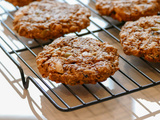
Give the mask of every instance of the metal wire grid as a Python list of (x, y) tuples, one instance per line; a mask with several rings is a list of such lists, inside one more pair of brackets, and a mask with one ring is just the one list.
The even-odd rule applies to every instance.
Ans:
[[(4, 38), (0, 35), (0, 39), (11, 49), (11, 51), (7, 51), (0, 43), (0, 47), (4, 52), (13, 62), (18, 68), (20, 72), (22, 80), (23, 85), (25, 89), (28, 89), (29, 81), (31, 81), (43, 94), (56, 108), (62, 111), (69, 111), (85, 107), (94, 104), (104, 101), (112, 99), (131, 93), (150, 87), (160, 84), (160, 80), (154, 81), (156, 80), (151, 79), (151, 78), (122, 56), (120, 54), (120, 58), (127, 64), (147, 79), (151, 83), (144, 85), (142, 85), (135, 80), (120, 69), (119, 71), (122, 76), (123, 76), (137, 87), (134, 88), (129, 90), (116, 79), (112, 76), (110, 76), (110, 79), (116, 83), (122, 90), (123, 88), (123, 92), (122, 92), (115, 94), (110, 90), (102, 83), (96, 83), (100, 86), (107, 92), (108, 92), (109, 96), (101, 98), (100, 98), (95, 94), (90, 89), (86, 84), (82, 85), (82, 87), (90, 93), (95, 99), (95, 100), (87, 102), (84, 101), (81, 97), (77, 95), (75, 91), (70, 88), (70, 86), (63, 84), (62, 85), (77, 99), (80, 103), (79, 105), (73, 106), (68, 105), (63, 98), (62, 98), (49, 86), (45, 80), (38, 75), (35, 71), (18, 53), (18, 52), (25, 51), (29, 51), (36, 58), (36, 54), (31, 50), (34, 48), (42, 47), (46, 44), (49, 44), (47, 43), (41, 43), (37, 40), (34, 41), (38, 43), (38, 45), (36, 46), (30, 47), (25, 44), (4, 21), (0, 20), (1, 24), (22, 44), (23, 44), (25, 48), (23, 49), (14, 50), (10, 45), (10, 44), (6, 42)], [(98, 27), (100, 29), (98, 30), (92, 31), (87, 28), (86, 27), (86, 32), (82, 34), (74, 33), (78, 36), (82, 36), (90, 34), (102, 42), (104, 41), (94, 33), (101, 31), (106, 32), (104, 33), (108, 35), (119, 43), (119, 39), (112, 34), (112, 33), (108, 31), (108, 29), (113, 28), (120, 32), (120, 28), (116, 25), (111, 22), (105, 17), (99, 15), (97, 11), (90, 7), (85, 4), (79, 0), (76, 0), (78, 3), (88, 8), (92, 11), (93, 14), (95, 14), (105, 21), (109, 24), (110, 24), (110, 27), (106, 28), (104, 28), (99, 25), (94, 21), (90, 19), (91, 23)], [(44, 89), (32, 76), (29, 76), (25, 78), (23, 69), (19, 64), (12, 56), (12, 54), (15, 54), (30, 70), (49, 90), (52, 94), (54, 94), (57, 98), (65, 107), (61, 107)], [(157, 68), (150, 63), (146, 61), (142, 58), (139, 58), (149, 66), (155, 71), (160, 74), (160, 72), (159, 68)], [(14, 18), (11, 13), (6, 10), (3, 6), (0, 6), (11, 19), (13, 20)], [(64, 3), (68, 1), (64, 0)], [(94, 0), (92, 1), (95, 2)]]

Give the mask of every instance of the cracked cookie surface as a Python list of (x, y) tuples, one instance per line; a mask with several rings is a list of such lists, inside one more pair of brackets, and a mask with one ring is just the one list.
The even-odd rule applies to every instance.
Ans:
[(29, 38), (32, 38), (45, 40), (59, 37), (64, 35), (65, 34), (75, 32), (79, 32), (83, 29), (90, 25), (90, 22), (89, 18), (91, 14), (90, 13), (89, 9), (88, 9), (77, 4), (73, 5), (70, 5), (66, 3), (63, 3), (52, 0), (42, 0), (44, 1), (37, 2), (33, 2), (28, 5), (21, 8), (16, 12), (14, 16), (15, 18), (13, 22), (13, 29), (17, 31), (21, 37), (22, 36)]
[(119, 61), (119, 56), (117, 52), (117, 49), (111, 45), (105, 42), (105, 43), (100, 42), (99, 40), (87, 37), (87, 38), (71, 36), (67, 36), (69, 37), (62, 37), (58, 38), (48, 45), (43, 48), (43, 51), (40, 52), (36, 58), (37, 66), (39, 70), (39, 71), (43, 77), (48, 77), (49, 79), (58, 83), (62, 83), (71, 85), (84, 84), (95, 84), (95, 83), (104, 81), (110, 76), (114, 74), (119, 68), (118, 69)]
[(145, 16), (157, 15), (158, 11), (160, 11), (160, 1), (158, 0), (96, 0), (96, 8), (99, 12), (102, 15), (106, 15), (110, 16), (115, 19), (119, 21), (133, 21)]
[(134, 55), (140, 57), (145, 57), (143, 58), (151, 62), (160, 62), (160, 16), (154, 15), (156, 16), (153, 16), (143, 17), (136, 21), (134, 21), (126, 22), (122, 29), (120, 33), (120, 41), (124, 51), (127, 55)]

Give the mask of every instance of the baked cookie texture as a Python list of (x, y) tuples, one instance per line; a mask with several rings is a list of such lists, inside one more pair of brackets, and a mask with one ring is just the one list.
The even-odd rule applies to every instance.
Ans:
[(153, 16), (143, 17), (138, 20), (133, 22), (134, 21), (126, 22), (125, 24), (122, 28), (120, 34), (120, 41), (124, 51), (127, 55), (134, 55), (140, 57), (144, 57), (147, 61), (154, 62), (160, 62), (160, 16), (154, 15), (156, 16)]
[(36, 60), (37, 66), (39, 70), (39, 71), (43, 77), (48, 77), (49, 79), (58, 83), (62, 83), (71, 85), (86, 84), (95, 84), (95, 83), (104, 81), (110, 76), (114, 74), (119, 68), (118, 69), (119, 61), (119, 56), (117, 52), (117, 49), (111, 45), (105, 42), (105, 43), (100, 42), (99, 40), (87, 37), (86, 38), (73, 36), (69, 36), (67, 37), (61, 37), (56, 39), (50, 44), (44, 47), (42, 51), (37, 55)]
[(90, 9), (88, 9), (77, 4), (73, 5), (70, 5), (66, 3), (63, 3), (52, 0), (42, 0), (44, 1), (37, 2), (33, 2), (28, 5), (21, 8), (16, 12), (14, 16), (15, 18), (13, 22), (14, 29), (18, 32), (20, 36), (23, 36), (29, 38), (33, 38), (45, 40), (59, 37), (65, 34), (73, 32), (80, 32), (82, 28), (83, 29), (90, 25), (90, 21), (89, 18), (91, 14), (89, 10)]
[(133, 21), (139, 19), (141, 17), (149, 16), (153, 15), (157, 15), (158, 11), (160, 11), (160, 0), (96, 0), (96, 8), (99, 12), (101, 15), (105, 15), (110, 16), (115, 19), (119, 21)]
[(21, 7), (22, 6), (27, 5), (32, 2), (37, 1), (42, 1), (40, 0), (4, 0), (10, 2), (11, 3), (15, 6), (17, 6)]

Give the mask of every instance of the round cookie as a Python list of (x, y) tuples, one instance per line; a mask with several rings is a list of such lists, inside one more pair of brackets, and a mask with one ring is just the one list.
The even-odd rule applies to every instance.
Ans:
[(11, 3), (15, 6), (17, 6), (21, 7), (22, 6), (27, 5), (32, 2), (37, 1), (42, 1), (40, 0), (4, 0), (10, 2)]
[(78, 32), (90, 25), (90, 21), (89, 18), (91, 14), (90, 13), (89, 9), (88, 9), (77, 4), (73, 5), (70, 5), (66, 3), (63, 3), (52, 0), (42, 0), (44, 1), (37, 2), (33, 2), (28, 5), (21, 8), (16, 12), (14, 16), (15, 18), (13, 22), (14, 30), (16, 30), (19, 34), (20, 35), (29, 38), (33, 38), (45, 40), (59, 37), (65, 34), (73, 32)]
[(120, 33), (120, 41), (124, 51), (127, 55), (134, 55), (140, 57), (144, 57), (147, 61), (154, 62), (160, 62), (160, 16), (154, 15), (156, 16), (153, 16), (143, 17), (136, 21), (132, 22), (133, 21), (127, 22), (126, 22), (122, 29)]
[(160, 11), (160, 1), (158, 0), (96, 0), (96, 8), (102, 16), (103, 15), (107, 15), (112, 17), (113, 18), (118, 20), (119, 21), (133, 21), (145, 16), (157, 15), (158, 11)]
[(61, 37), (56, 39), (50, 44), (44, 47), (42, 52), (40, 52), (36, 58), (37, 68), (38, 66), (39, 71), (43, 77), (48, 77), (49, 79), (58, 83), (62, 83), (71, 85), (84, 84), (95, 84), (95, 83), (104, 81), (110, 76), (114, 74), (119, 68), (118, 69), (119, 60), (119, 56), (117, 52), (117, 49), (111, 45), (105, 42), (105, 43), (100, 42), (99, 40), (87, 37), (87, 38), (73, 36), (69, 36), (67, 37)]

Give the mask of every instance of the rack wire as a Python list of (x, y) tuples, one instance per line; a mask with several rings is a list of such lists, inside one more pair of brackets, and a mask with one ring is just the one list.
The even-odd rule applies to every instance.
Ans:
[[(123, 80), (124, 79), (134, 86), (130, 88), (126, 87), (119, 77), (114, 76), (114, 75), (109, 77), (108, 79), (116, 84), (120, 90), (116, 94), (115, 91), (110, 89), (108, 85), (105, 84), (107, 83), (100, 82), (96, 84), (101, 89), (107, 93), (107, 96), (103, 96), (99, 97), (94, 90), (96, 89), (92, 87), (96, 85), (92, 85), (90, 86), (84, 84), (80, 86), (77, 86), (85, 90), (88, 94), (94, 98), (95, 99), (85, 102), (85, 101), (81, 95), (77, 94), (77, 91), (75, 91), (76, 87), (68, 86), (70, 85), (60, 84), (70, 93), (69, 98), (74, 97), (79, 103), (73, 106), (69, 105), (70, 103), (68, 102), (64, 99), (55, 91), (51, 85), (56, 84), (49, 81), (48, 81), (40, 76), (25, 60), (24, 58), (19, 55), (20, 52), (27, 51), (34, 57), (38, 56), (33, 51), (33, 49), (37, 48), (41, 48), (45, 45), (50, 43), (53, 40), (50, 40), (44, 43), (38, 40), (34, 39), (34, 42), (38, 44), (32, 46), (28, 46), (23, 40), (23, 38), (21, 38), (17, 35), (16, 34), (9, 25), (2, 20), (0, 20), (2, 26), (13, 35), (16, 39), (18, 41), (25, 47), (21, 48), (17, 47), (15, 43), (14, 44), (12, 40), (9, 41), (14, 45), (10, 45), (2, 35), (0, 35), (0, 41), (1, 39), (0, 47), (9, 58), (17, 67), (20, 73), (23, 85), (25, 89), (28, 89), (29, 83), (30, 80), (43, 94), (56, 108), (62, 111), (68, 111), (75, 110), (81, 108), (98, 103), (119, 97), (125, 95), (141, 90), (160, 84), (159, 74), (160, 72), (160, 68), (159, 63), (155, 65), (155, 64), (148, 62), (142, 58), (136, 58), (137, 62), (141, 62), (146, 66), (147, 66), (150, 71), (154, 73), (156, 77), (147, 74), (147, 72), (143, 71), (136, 65), (127, 57), (121, 52), (120, 55), (120, 60), (132, 69), (131, 74), (126, 73), (121, 66), (117, 76), (123, 76)], [(93, 15), (95, 15), (109, 25), (107, 27), (103, 27), (97, 23), (97, 22), (90, 18), (91, 23), (99, 29), (94, 30), (91, 30), (88, 28), (85, 29), (85, 32), (79, 33), (76, 32), (75, 35), (80, 36), (84, 36), (89, 35), (96, 38), (102, 42), (105, 42), (102, 38), (97, 35), (97, 32), (102, 32), (107, 36), (109, 36), (111, 40), (114, 40), (119, 46), (119, 39), (109, 30), (114, 30), (114, 32), (119, 33), (121, 29), (119, 28), (125, 23), (116, 23), (112, 22), (109, 18), (105, 16), (101, 16), (96, 10), (83, 2), (79, 0), (73, 0), (77, 3), (80, 4), (85, 7), (87, 7), (91, 11)], [(37, 79), (36, 79), (31, 76), (29, 76), (25, 77), (24, 73), (25, 71), (24, 70), (18, 62), (12, 56), (13, 54), (17, 56), (34, 75), (35, 75)], [(6, 13), (9, 18), (9, 19), (13, 20), (14, 18), (11, 12), (7, 10), (4, 6), (0, 4), (0, 9), (4, 10), (3, 11), (0, 15), (1, 16), (2, 16)], [(141, 82), (132, 76), (132, 71), (134, 72), (148, 82), (144, 85), (142, 85)], [(3, 42), (10, 50), (6, 50), (6, 48), (1, 43)], [(62, 0), (65, 2), (69, 4), (69, 0)], [(61, 102), (61, 106), (54, 98)], [(48, 90), (47, 92), (44, 88), (44, 85)], [(94, 0), (90, 1), (95, 4)], [(18, 7), (14, 8), (18, 10)], [(80, 89), (78, 93), (81, 93)], [(53, 98), (52, 95), (56, 96)], [(40, 81), (41, 83), (38, 82)]]

